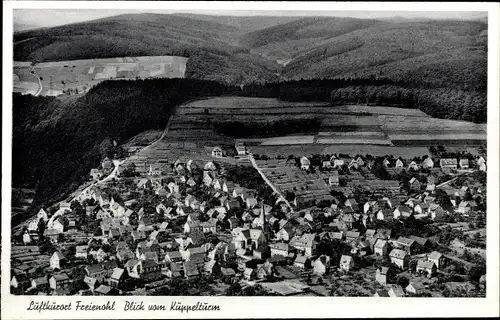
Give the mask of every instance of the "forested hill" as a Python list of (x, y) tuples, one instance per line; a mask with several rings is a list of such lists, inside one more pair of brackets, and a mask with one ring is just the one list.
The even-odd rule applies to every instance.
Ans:
[(397, 80), (411, 80), (416, 83), (441, 87), (453, 87), (457, 89), (470, 88), (486, 89), (487, 59), (487, 23), (476, 21), (432, 20), (420, 21), (397, 21), (344, 18), (305, 18), (253, 32), (242, 37), (240, 41), (242, 45), (271, 59), (279, 61), (286, 65), (281, 70), (283, 76), (290, 79), (364, 77), (382, 77)]
[(16, 33), (13, 40), (19, 43), (14, 46), (14, 59), (22, 61), (56, 61), (133, 56), (146, 56), (177, 55), (190, 57), (187, 64), (186, 77), (234, 83), (277, 80), (277, 64), (251, 52), (247, 49), (237, 45), (240, 29), (234, 26), (175, 15), (149, 14), (128, 14), (113, 17), (55, 27)]
[(186, 14), (128, 14), (75, 24), (16, 33), (14, 41), (27, 40), (14, 46), (14, 60), (45, 61), (147, 55), (178, 55), (189, 56), (186, 77), (214, 80), (236, 84), (287, 79), (381, 77), (396, 80), (411, 80), (417, 85), (443, 88), (484, 90), (486, 86), (487, 54), (487, 23), (481, 21), (425, 20), (420, 21), (400, 19), (387, 20), (323, 17), (221, 17)]
[(188, 100), (198, 97), (215, 96), (231, 93), (233, 89), (216, 82), (185, 79), (156, 79), (156, 80), (122, 81), (107, 81), (99, 84), (83, 96), (39, 97), (29, 95), (13, 94), (13, 152), (12, 185), (37, 189), (35, 202), (46, 201), (67, 195), (68, 190), (73, 190), (87, 178), (90, 169), (97, 166), (104, 155), (100, 146), (112, 139), (119, 143), (143, 131), (150, 129), (163, 129), (170, 115), (176, 106)]

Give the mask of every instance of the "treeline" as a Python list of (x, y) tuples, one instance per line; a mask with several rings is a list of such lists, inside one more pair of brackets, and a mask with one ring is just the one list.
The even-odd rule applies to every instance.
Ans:
[(378, 78), (348, 78), (346, 79), (325, 79), (290, 81), (261, 84), (253, 84), (245, 85), (241, 90), (240, 95), (256, 97), (272, 97), (287, 101), (319, 101), (330, 102), (334, 104), (370, 104), (403, 108), (419, 109), (433, 117), (469, 121), (477, 123), (485, 123), (487, 119), (487, 103), (485, 90), (421, 87), (416, 86), (413, 82), (398, 81)]
[(49, 97), (37, 97), (14, 93), (13, 98), (13, 187), (27, 187), (36, 189), (35, 204), (62, 197), (86, 180), (90, 169), (98, 166), (101, 159), (101, 144), (110, 139), (120, 143), (141, 132), (150, 129), (163, 129), (176, 106), (193, 98), (232, 94), (234, 89), (213, 81), (185, 79), (157, 79), (155, 80), (123, 81), (109, 81), (103, 82), (93, 88), (85, 95), (59, 98)]
[(438, 118), (470, 121), (477, 123), (485, 123), (487, 119), (487, 105), (485, 92), (467, 91), (452, 89), (410, 89), (397, 86), (351, 86), (349, 87), (334, 89), (331, 93), (331, 102), (334, 104), (348, 104), (352, 103), (361, 104), (370, 104), (403, 108), (418, 109), (433, 117)]
[(249, 138), (254, 137), (259, 138), (280, 136), (299, 133), (314, 133), (318, 131), (321, 124), (318, 119), (314, 118), (315, 119), (282, 119), (274, 121), (258, 122), (254, 122), (232, 121), (212, 123), (214, 130), (221, 134), (235, 138)]

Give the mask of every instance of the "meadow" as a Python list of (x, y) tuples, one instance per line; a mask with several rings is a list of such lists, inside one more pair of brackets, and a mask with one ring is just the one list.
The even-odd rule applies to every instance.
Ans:
[(32, 66), (26, 63), (18, 62), (14, 63), (14, 92), (29, 93), (37, 93), (33, 88), (28, 92), (23, 92), (22, 88), (29, 86), (24, 82), (30, 82), (31, 87), (38, 87), (37, 77), (39, 77), (43, 86), (40, 95), (58, 96), (64, 92), (73, 91), (72, 93), (80, 93), (88, 91), (91, 87), (105, 80), (158, 78), (183, 78), (186, 70), (186, 65), (188, 58), (173, 56), (151, 56), (149, 57), (130, 57), (61, 61), (37, 63)]

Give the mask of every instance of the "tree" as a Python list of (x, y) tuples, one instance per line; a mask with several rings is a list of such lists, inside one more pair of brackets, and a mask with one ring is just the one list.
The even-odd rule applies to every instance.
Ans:
[(110, 137), (106, 137), (101, 143), (99, 146), (99, 151), (101, 155), (102, 158), (108, 157), (112, 157), (113, 152), (114, 148), (113, 142), (111, 138)]

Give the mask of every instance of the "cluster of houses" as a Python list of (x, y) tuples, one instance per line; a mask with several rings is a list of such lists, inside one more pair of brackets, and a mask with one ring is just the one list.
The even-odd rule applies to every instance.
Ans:
[[(241, 280), (247, 284), (286, 278), (291, 273), (299, 277), (304, 272), (321, 277), (336, 272), (347, 273), (356, 269), (359, 258), (369, 256), (389, 260), (398, 273), (409, 269), (411, 260), (417, 260), (415, 271), (430, 278), (447, 265), (444, 254), (433, 250), (429, 239), (410, 235), (391, 237), (391, 229), (371, 229), (376, 221), (404, 221), (410, 217), (434, 219), (440, 215), (455, 214), (471, 214), (477, 205), (477, 199), (484, 200), (484, 186), (470, 180), (462, 189), (451, 188), (444, 191), (453, 195), (454, 212), (446, 211), (436, 200), (436, 171), (431, 171), (424, 184), (414, 177), (410, 181), (410, 194), (403, 193), (399, 181), (376, 179), (370, 171), (374, 163), (359, 157), (348, 161), (334, 157), (321, 164), (332, 171), (309, 173), (311, 162), (303, 156), (298, 169), (287, 160), (257, 162), (264, 173), (283, 191), (287, 190), (296, 194), (293, 203), (296, 210), (291, 210), (283, 196), (276, 196), (276, 202), (265, 204), (256, 190), (247, 188), (225, 178), (221, 165), (213, 161), (179, 159), (172, 164), (159, 163), (151, 164), (140, 177), (120, 177), (118, 169), (117, 181), (88, 188), (78, 198), (84, 213), (75, 213), (70, 203), (63, 202), (53, 214), (42, 208), (30, 222), (12, 256), (12, 287), (24, 293), (50, 294), (115, 295), (145, 287), (154, 288), (168, 284), (174, 277), (193, 281), (204, 275), (210, 276), (227, 285)], [(347, 190), (350, 186), (339, 187), (339, 175), (334, 169), (345, 165), (351, 172), (342, 178), (366, 186), (372, 193), (372, 199), (361, 203)], [(374, 293), (380, 296), (402, 296), (402, 290), (392, 285), (393, 268), (383, 267), (377, 270), (376, 281), (389, 289)], [(417, 171), (422, 167), (433, 169), (434, 161), (427, 157), (422, 163), (405, 165), (402, 159), (383, 164), (389, 169), (410, 168)], [(333, 253), (317, 250), (320, 243), (336, 243), (343, 242), (350, 250), (337, 257)], [(42, 236), (53, 244), (53, 251), (42, 255), (36, 245)], [(86, 220), (97, 222), (96, 230), (83, 231), (78, 214), (85, 214)], [(108, 172), (114, 167), (109, 159), (104, 159), (102, 169), (90, 173), (94, 179), (101, 179), (101, 172)], [(456, 159), (440, 159), (440, 170), (458, 168)], [(308, 199), (329, 201), (327, 206), (311, 206)], [(411, 294), (419, 290), (419, 283), (412, 283), (404, 290)], [(332, 190), (342, 191), (346, 196), (345, 202), (331, 195)], [(485, 170), (486, 163), (479, 158), (473, 166), (478, 170)], [(213, 148), (212, 156), (217, 159), (223, 156), (222, 148)], [(471, 164), (459, 160), (458, 165), (462, 170), (470, 170)], [(247, 155), (245, 145), (236, 145), (238, 155)], [(73, 270), (83, 265), (85, 274), (75, 277)]]

